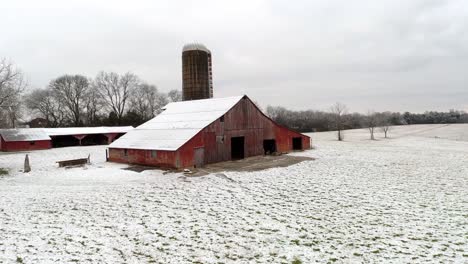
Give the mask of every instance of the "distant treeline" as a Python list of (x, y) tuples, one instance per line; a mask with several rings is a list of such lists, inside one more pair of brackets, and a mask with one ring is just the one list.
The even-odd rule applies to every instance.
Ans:
[[(149, 84), (133, 73), (100, 72), (94, 77), (72, 74), (65, 74), (51, 80), (48, 85), (42, 88), (31, 89), (25, 80), (24, 75), (12, 62), (0, 58), (0, 128), (9, 128), (24, 124), (52, 127), (87, 126), (101, 126), (128, 125), (137, 126), (154, 117), (162, 111), (162, 107), (169, 102), (181, 101), (182, 97), (180, 90), (173, 90), (167, 93), (160, 92), (155, 85)], [(376, 127), (384, 128), (392, 125), (468, 123), (468, 113), (461, 111), (451, 110), (447, 112), (426, 112), (422, 114), (390, 112), (368, 112), (367, 114), (349, 113), (346, 106), (340, 103), (336, 103), (328, 111), (292, 111), (280, 106), (268, 106), (266, 110), (268, 116), (280, 124), (302, 132), (338, 130), (338, 140), (342, 140), (341, 129), (370, 128), (371, 135)]]
[[(417, 124), (441, 124), (468, 123), (468, 113), (463, 111), (451, 110), (447, 112), (430, 111), (423, 113), (413, 113), (407, 112), (403, 113), (395, 112), (369, 112), (368, 114), (354, 113), (348, 113), (345, 111), (341, 115), (341, 129), (369, 128), (369, 120), (375, 120), (375, 126), (379, 126)], [(280, 106), (268, 106), (266, 112), (268, 116), (278, 123), (301, 132), (309, 132), (314, 131), (318, 132), (323, 131), (337, 130), (336, 111), (318, 111), (314, 110), (298, 111), (292, 111)], [(369, 118), (371, 116), (376, 118)]]

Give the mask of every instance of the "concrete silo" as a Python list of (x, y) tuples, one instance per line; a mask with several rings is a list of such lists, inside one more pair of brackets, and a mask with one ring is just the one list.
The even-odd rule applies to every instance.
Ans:
[(193, 44), (188, 44), (183, 47), (182, 58), (183, 99), (184, 101), (191, 100), (205, 99), (213, 97), (212, 65), (211, 52), (203, 44), (191, 43)]

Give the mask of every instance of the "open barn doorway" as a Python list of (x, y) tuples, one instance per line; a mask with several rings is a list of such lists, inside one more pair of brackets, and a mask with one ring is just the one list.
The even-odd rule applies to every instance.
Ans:
[(302, 138), (300, 137), (294, 137), (292, 140), (293, 150), (300, 150), (304, 149), (302, 147)]
[(78, 146), (80, 145), (80, 140), (70, 135), (65, 135), (63, 136), (53, 136), (51, 137), (52, 141), (52, 147), (55, 148), (63, 147)]
[(81, 143), (83, 146), (96, 145), (107, 145), (108, 143), (108, 139), (105, 135), (101, 134), (91, 134), (82, 139)]
[(273, 139), (267, 139), (263, 141), (264, 154), (266, 155), (270, 155), (276, 152), (276, 141)]
[(232, 137), (231, 140), (231, 159), (234, 160), (243, 159), (244, 157), (244, 137)]

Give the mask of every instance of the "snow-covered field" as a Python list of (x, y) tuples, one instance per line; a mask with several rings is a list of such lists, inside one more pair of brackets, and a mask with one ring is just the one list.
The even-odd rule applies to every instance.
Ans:
[[(367, 140), (367, 130), (346, 131), (345, 142), (334, 141), (334, 133), (312, 133), (314, 149), (292, 155), (306, 155), (317, 159), (286, 167), (254, 172), (229, 172), (190, 179), (179, 174), (163, 174), (157, 170), (138, 173), (122, 169), (124, 165), (105, 163), (105, 147), (68, 148), (31, 152), (30, 157), (33, 171), (27, 174), (19, 173), (25, 154), (0, 154), (0, 167), (10, 167), (10, 176), (0, 176), (0, 263), (18, 262), (31, 263), (88, 263), (290, 263), (296, 259), (303, 263), (318, 262), (356, 263), (367, 262), (396, 263), (468, 263), (468, 125), (432, 126), (396, 127), (390, 133), (391, 139)], [(54, 162), (61, 159), (86, 157), (90, 153), (93, 164), (84, 168), (59, 169)]]

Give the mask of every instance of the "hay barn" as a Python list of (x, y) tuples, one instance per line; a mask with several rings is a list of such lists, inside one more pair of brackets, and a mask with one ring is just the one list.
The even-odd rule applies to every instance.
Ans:
[(88, 145), (105, 145), (109, 144), (132, 129), (134, 127), (129, 126), (125, 127), (81, 127), (59, 128), (30, 128), (8, 129), (0, 129), (0, 151), (24, 151), (46, 149), (58, 147), (62, 147)]
[(196, 100), (171, 103), (165, 106), (163, 112), (151, 120), (136, 128), (112, 143), (109, 147), (108, 160), (115, 162), (145, 165), (170, 168), (179, 168), (200, 167), (206, 164), (277, 152), (282, 153), (310, 148), (310, 137), (291, 130), (277, 124), (260, 111), (258, 107), (246, 96), (224, 98)]

